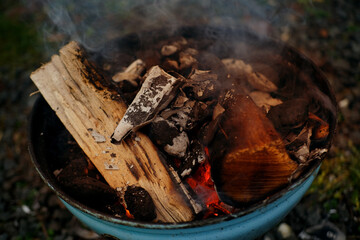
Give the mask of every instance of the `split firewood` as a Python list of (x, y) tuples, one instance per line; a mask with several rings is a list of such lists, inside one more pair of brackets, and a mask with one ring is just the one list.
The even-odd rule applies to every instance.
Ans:
[(261, 73), (257, 72), (254, 71), (251, 65), (247, 64), (243, 61), (238, 59), (223, 59), (222, 61), (231, 75), (239, 79), (246, 79), (251, 86), (255, 89), (265, 92), (273, 92), (277, 90), (278, 88), (274, 83), (269, 80), (266, 76)]
[(261, 110), (254, 103), (249, 96), (235, 95), (225, 108), (226, 110), (219, 125), (219, 130), (211, 145), (210, 158), (212, 162), (212, 176), (220, 197), (224, 202), (234, 206), (251, 203), (265, 198), (287, 184), (291, 175), (298, 166), (288, 155), (285, 149), (284, 143), (270, 121)]
[(149, 123), (149, 120), (153, 119), (158, 112), (168, 105), (173, 98), (172, 94), (181, 81), (181, 80), (174, 77), (164, 71), (159, 66), (155, 66), (150, 69), (144, 82), (132, 103), (130, 104), (120, 122), (116, 128), (111, 138), (119, 142), (123, 140), (127, 135), (145, 124)]
[[(169, 170), (163, 159), (158, 155), (158, 151), (146, 135), (138, 133), (116, 145), (111, 142), (110, 136), (125, 113), (127, 107), (116, 92), (111, 87), (102, 84), (103, 78), (84, 56), (81, 49), (76, 42), (72, 42), (60, 49), (60, 55), (54, 55), (50, 61), (31, 74), (31, 78), (51, 107), (85, 153), (102, 175), (108, 184), (114, 189), (125, 189), (129, 186), (136, 186), (145, 189), (151, 197), (154, 203), (156, 211), (156, 221), (167, 222), (180, 222), (191, 221), (195, 215), (192, 205), (193, 200), (189, 200), (189, 194), (184, 192), (184, 187), (173, 179), (177, 177), (175, 172)], [(149, 79), (158, 77), (163, 83), (175, 80), (165, 74), (156, 66), (149, 75)], [(96, 129), (96, 138), (92, 135)], [(150, 109), (154, 106), (143, 106)], [(112, 168), (104, 167), (111, 164)], [(105, 142), (99, 136), (104, 136)]]
[(131, 83), (131, 84), (136, 87), (138, 86), (138, 82), (137, 84), (136, 79), (138, 79), (144, 71), (145, 69), (145, 62), (140, 59), (137, 59), (137, 60), (130, 64), (125, 70), (126, 71), (120, 72), (118, 73), (113, 76), (112, 79), (115, 82), (127, 81)]

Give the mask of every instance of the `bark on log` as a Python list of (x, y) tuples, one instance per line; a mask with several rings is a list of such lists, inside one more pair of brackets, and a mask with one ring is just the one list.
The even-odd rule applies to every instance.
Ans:
[(144, 188), (151, 196), (155, 204), (158, 221), (169, 222), (180, 222), (191, 221), (194, 217), (194, 212), (181, 187), (173, 175), (175, 171), (170, 171), (158, 154), (157, 150), (147, 136), (137, 132), (133, 138), (128, 138), (116, 145), (112, 144), (110, 137), (126, 110), (126, 106), (117, 93), (101, 84), (102, 78), (84, 56), (80, 47), (76, 42), (71, 42), (60, 50), (60, 54), (53, 56), (50, 62), (44, 65), (31, 74), (31, 78), (56, 114), (112, 188), (116, 189), (134, 185)]

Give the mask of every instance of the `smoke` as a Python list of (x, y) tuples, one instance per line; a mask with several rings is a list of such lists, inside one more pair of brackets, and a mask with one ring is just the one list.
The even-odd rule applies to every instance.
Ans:
[(71, 40), (75, 40), (79, 42), (86, 48), (93, 51), (102, 51), (106, 47), (106, 43), (110, 40), (132, 32), (140, 32), (146, 30), (165, 28), (171, 30), (175, 29), (180, 26), (189, 25), (199, 25), (203, 24), (220, 25), (230, 27), (236, 27), (242, 25), (246, 25), (262, 35), (269, 35), (269, 30), (268, 26), (274, 22), (279, 20), (284, 13), (284, 7), (274, 6), (263, 0), (252, 1), (242, 0), (204, 0), (200, 1), (192, 0), (125, 0), (121, 1), (117, 0), (109, 0), (105, 1), (97, 0), (78, 1), (68, 0), (45, 0), (42, 2), (45, 11), (52, 25), (46, 25), (44, 28), (44, 38), (58, 34), (65, 36), (63, 42), (58, 43), (62, 45)]

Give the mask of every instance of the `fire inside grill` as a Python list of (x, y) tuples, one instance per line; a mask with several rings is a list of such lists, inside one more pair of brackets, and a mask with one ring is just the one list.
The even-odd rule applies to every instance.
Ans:
[[(232, 213), (268, 198), (300, 177), (313, 162), (323, 158), (329, 147), (334, 111), (331, 100), (314, 82), (313, 76), (291, 61), (291, 53), (249, 35), (246, 41), (239, 41), (238, 36), (210, 37), (192, 30), (155, 38), (133, 36), (114, 43), (122, 46), (121, 51), (115, 53), (111, 59), (106, 59), (94, 53), (87, 53), (74, 42), (60, 50), (60, 57), (53, 57), (52, 62), (33, 73), (32, 79), (70, 133), (60, 135), (68, 152), (53, 170), (56, 178), (66, 191), (92, 207), (121, 218), (146, 221), (177, 222), (220, 216)], [(175, 192), (180, 192), (179, 197), (173, 200), (181, 210), (175, 210), (167, 216), (170, 209), (158, 209)], [(47, 84), (48, 79), (56, 79), (57, 84), (66, 71), (70, 77), (63, 77), (66, 86), (55, 85), (52, 90)], [(81, 121), (88, 118), (90, 123)]]

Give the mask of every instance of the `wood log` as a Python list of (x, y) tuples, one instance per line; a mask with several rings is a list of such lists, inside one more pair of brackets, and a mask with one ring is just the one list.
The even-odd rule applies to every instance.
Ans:
[(212, 150), (209, 157), (212, 161), (212, 175), (220, 198), (226, 203), (233, 206), (243, 206), (264, 199), (289, 183), (289, 179), (298, 166), (288, 155), (282, 140), (269, 119), (265, 115), (260, 108), (258, 108), (249, 96), (238, 94), (229, 100), (225, 111), (219, 124), (219, 130), (210, 146)]
[(146, 135), (136, 132), (132, 138), (127, 138), (119, 144), (113, 144), (110, 137), (128, 107), (120, 98), (117, 92), (102, 84), (103, 77), (97, 73), (95, 69), (84, 56), (82, 49), (76, 42), (71, 42), (60, 50), (60, 54), (52, 56), (51, 61), (42, 66), (31, 74), (31, 78), (51, 107), (68, 130), (111, 187), (115, 189), (124, 189), (128, 186), (139, 186), (145, 189), (153, 199), (156, 209), (157, 221), (172, 223), (190, 221), (194, 218), (194, 211), (183, 188), (177, 181), (173, 171), (169, 170), (153, 144)]

